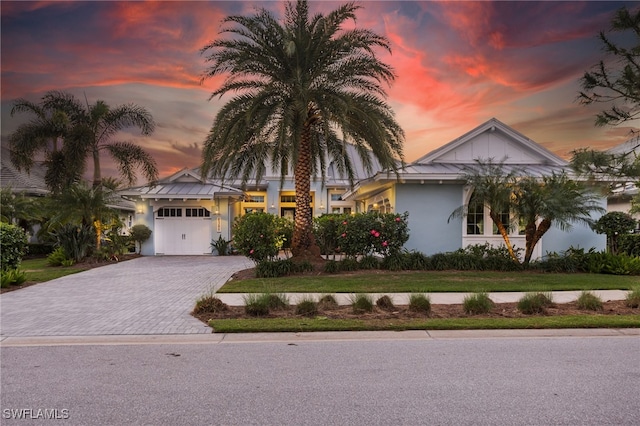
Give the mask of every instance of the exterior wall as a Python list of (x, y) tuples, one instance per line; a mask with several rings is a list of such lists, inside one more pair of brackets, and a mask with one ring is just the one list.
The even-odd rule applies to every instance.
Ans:
[(408, 220), (410, 239), (405, 245), (408, 250), (416, 250), (428, 255), (443, 252), (453, 251), (461, 248), (462, 238), (462, 228), (460, 220), (456, 219), (446, 222), (452, 212), (461, 205), (462, 195), (462, 185), (414, 184), (407, 183), (395, 185), (395, 212), (400, 213), (409, 212)]
[[(561, 252), (567, 250), (569, 247), (589, 249), (593, 247), (598, 251), (604, 251), (606, 248), (606, 236), (602, 234), (598, 234), (591, 229), (587, 224), (575, 223), (569, 231), (563, 231), (554, 226), (543, 236), (541, 242), (537, 243), (541, 246), (543, 256), (550, 252)], [(600, 204), (604, 209), (606, 206), (606, 200), (604, 197)], [(602, 214), (598, 214), (591, 217), (596, 221)]]

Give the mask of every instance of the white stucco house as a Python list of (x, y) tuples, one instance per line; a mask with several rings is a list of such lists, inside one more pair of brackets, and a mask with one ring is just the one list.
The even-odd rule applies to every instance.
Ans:
[[(354, 152), (347, 152), (356, 166), (356, 183), (352, 188), (347, 180), (337, 175), (332, 163), (328, 164), (326, 181), (312, 180), (312, 208), (316, 216), (326, 213), (352, 213), (373, 210), (388, 212), (409, 213), (410, 239), (404, 247), (430, 254), (452, 251), (471, 244), (488, 242), (494, 245), (503, 244), (502, 238), (494, 231), (487, 211), (476, 211), (461, 220), (447, 220), (454, 210), (469, 201), (473, 189), (466, 187), (462, 179), (465, 167), (479, 159), (505, 160), (505, 165), (525, 170), (533, 176), (542, 176), (568, 168), (567, 162), (498, 120), (494, 118), (409, 164), (397, 175), (378, 169), (369, 174), (364, 170)], [(273, 171), (260, 180), (241, 190), (238, 182), (221, 182), (200, 176), (197, 169), (185, 169), (159, 181), (156, 186), (132, 188), (125, 192), (126, 196), (136, 202), (136, 223), (143, 223), (153, 230), (152, 238), (141, 247), (144, 255), (194, 255), (211, 253), (210, 242), (220, 237), (231, 239), (231, 224), (236, 217), (256, 210), (293, 218), (295, 196), (292, 176), (287, 176), (281, 188), (281, 177)], [(594, 233), (587, 225), (576, 224), (569, 233), (556, 228), (550, 229), (537, 246), (534, 258), (548, 252), (566, 250), (569, 246), (605, 249), (605, 236)], [(524, 248), (524, 237), (515, 225), (511, 238), (516, 247)], [(606, 207), (606, 197), (602, 197), (602, 206)]]

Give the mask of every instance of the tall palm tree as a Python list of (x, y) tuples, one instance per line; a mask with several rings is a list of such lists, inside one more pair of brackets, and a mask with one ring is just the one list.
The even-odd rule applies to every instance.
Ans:
[(514, 212), (512, 201), (512, 196), (520, 171), (516, 169), (507, 170), (504, 166), (504, 161), (495, 163), (490, 159), (485, 161), (477, 159), (475, 165), (467, 167), (463, 175), (464, 182), (474, 191), (468, 203), (459, 207), (450, 214), (449, 221), (453, 218), (463, 218), (472, 210), (488, 208), (490, 217), (504, 241), (510, 255), (513, 260), (520, 263), (509, 237), (510, 221), (503, 221), (503, 217), (507, 214), (511, 217)]
[(355, 18), (355, 13), (360, 7), (350, 2), (325, 15), (319, 14), (310, 17), (307, 0), (286, 5), (284, 21), (280, 23), (269, 11), (262, 9), (252, 17), (229, 16), (223, 22), (230, 25), (222, 31), (234, 37), (216, 39), (202, 49), (209, 65), (202, 80), (226, 73), (226, 79), (211, 97), (235, 94), (218, 113), (204, 145), (202, 172), (221, 178), (241, 178), (244, 186), (251, 178), (261, 179), (269, 162), (273, 170), (279, 170), (283, 181), (289, 171), (293, 170), (296, 196), (295, 225), (291, 248), (294, 257), (316, 256), (319, 252), (313, 237), (310, 187), (311, 177), (320, 173), (324, 180), (327, 159), (333, 160), (341, 173), (353, 181), (354, 173), (351, 160), (346, 154), (345, 144), (353, 144), (367, 169), (371, 171), (374, 157), (383, 168), (397, 171), (402, 157), (403, 131), (395, 120), (392, 110), (385, 101), (386, 95), (383, 85), (391, 84), (395, 78), (394, 70), (376, 57), (375, 48), (391, 50), (385, 38), (365, 29), (343, 29), (345, 22)]
[(9, 137), (11, 161), (16, 168), (29, 172), (33, 166), (36, 158), (40, 155), (46, 168), (45, 182), (52, 192), (58, 193), (64, 188), (79, 180), (81, 176), (82, 164), (81, 156), (64, 142), (70, 130), (70, 119), (69, 112), (50, 102), (50, 94), (46, 94), (39, 104), (20, 98), (15, 101), (11, 111), (11, 116), (20, 113), (27, 113), (32, 116), (30, 121), (19, 126)]
[(570, 230), (573, 223), (584, 223), (593, 226), (592, 213), (604, 213), (605, 209), (599, 204), (600, 196), (592, 190), (571, 179), (565, 173), (553, 174), (539, 179), (528, 176), (520, 179), (514, 193), (514, 208), (525, 225), (525, 250), (524, 265), (530, 262), (535, 246), (553, 224), (563, 230)]
[(110, 140), (118, 132), (129, 127), (138, 127), (144, 135), (150, 134), (156, 126), (151, 115), (145, 108), (132, 104), (121, 105), (111, 109), (105, 102), (100, 100), (93, 104), (84, 104), (72, 95), (64, 92), (52, 91), (44, 95), (40, 106), (20, 99), (15, 103), (13, 112), (30, 112), (38, 118), (29, 126), (20, 127), (10, 138), (12, 151), (16, 154), (12, 157), (13, 164), (26, 166), (32, 164), (34, 154), (45, 146), (47, 138), (55, 137), (53, 151), (63, 153), (53, 157), (48, 172), (52, 175), (68, 169), (74, 170), (78, 176), (84, 171), (87, 158), (91, 158), (93, 165), (93, 187), (102, 186), (101, 154), (106, 151), (117, 164), (123, 177), (131, 184), (135, 182), (135, 167), (139, 167), (147, 180), (151, 182), (157, 180), (158, 172), (154, 159), (140, 147), (130, 142), (119, 142)]

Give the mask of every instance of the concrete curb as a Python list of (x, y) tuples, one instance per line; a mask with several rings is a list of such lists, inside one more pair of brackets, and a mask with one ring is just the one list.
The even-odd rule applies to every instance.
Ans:
[(94, 336), (12, 337), (6, 337), (0, 341), (0, 347), (74, 346), (79, 345), (85, 346), (116, 345), (164, 345), (187, 344), (235, 344), (258, 343), (283, 343), (292, 344), (308, 342), (345, 341), (379, 341), (402, 340), (422, 340), (427, 341), (457, 339), (486, 339), (579, 338), (609, 337), (622, 338), (640, 338), (640, 328), (629, 328), (627, 329), (534, 329), (480, 330), (432, 330), (335, 332), (273, 333), (204, 334), (174, 335), (116, 335)]

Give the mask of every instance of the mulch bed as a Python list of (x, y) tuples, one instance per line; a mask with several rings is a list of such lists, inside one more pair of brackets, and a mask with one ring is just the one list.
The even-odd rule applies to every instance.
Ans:
[[(319, 311), (317, 315), (331, 319), (360, 319), (381, 320), (392, 319), (405, 320), (425, 318), (425, 315), (409, 311), (407, 306), (398, 306), (392, 311), (385, 311), (375, 306), (373, 313), (355, 314), (351, 306), (341, 306), (335, 309)], [(511, 318), (532, 317), (517, 310), (516, 303), (499, 303), (489, 313), (477, 315), (466, 315), (461, 304), (443, 305), (432, 305), (431, 313), (428, 318)], [(640, 310), (627, 307), (624, 301), (608, 301), (603, 303), (603, 311), (591, 311), (578, 309), (575, 302), (563, 304), (555, 304), (547, 309), (545, 313), (539, 316), (595, 315), (639, 315), (640, 320)], [(232, 319), (255, 318), (246, 314), (243, 306), (229, 306), (227, 310), (213, 313), (192, 314), (206, 324), (210, 319)], [(288, 310), (273, 311), (268, 315), (260, 318), (304, 318), (295, 314), (295, 308), (291, 306)]]

